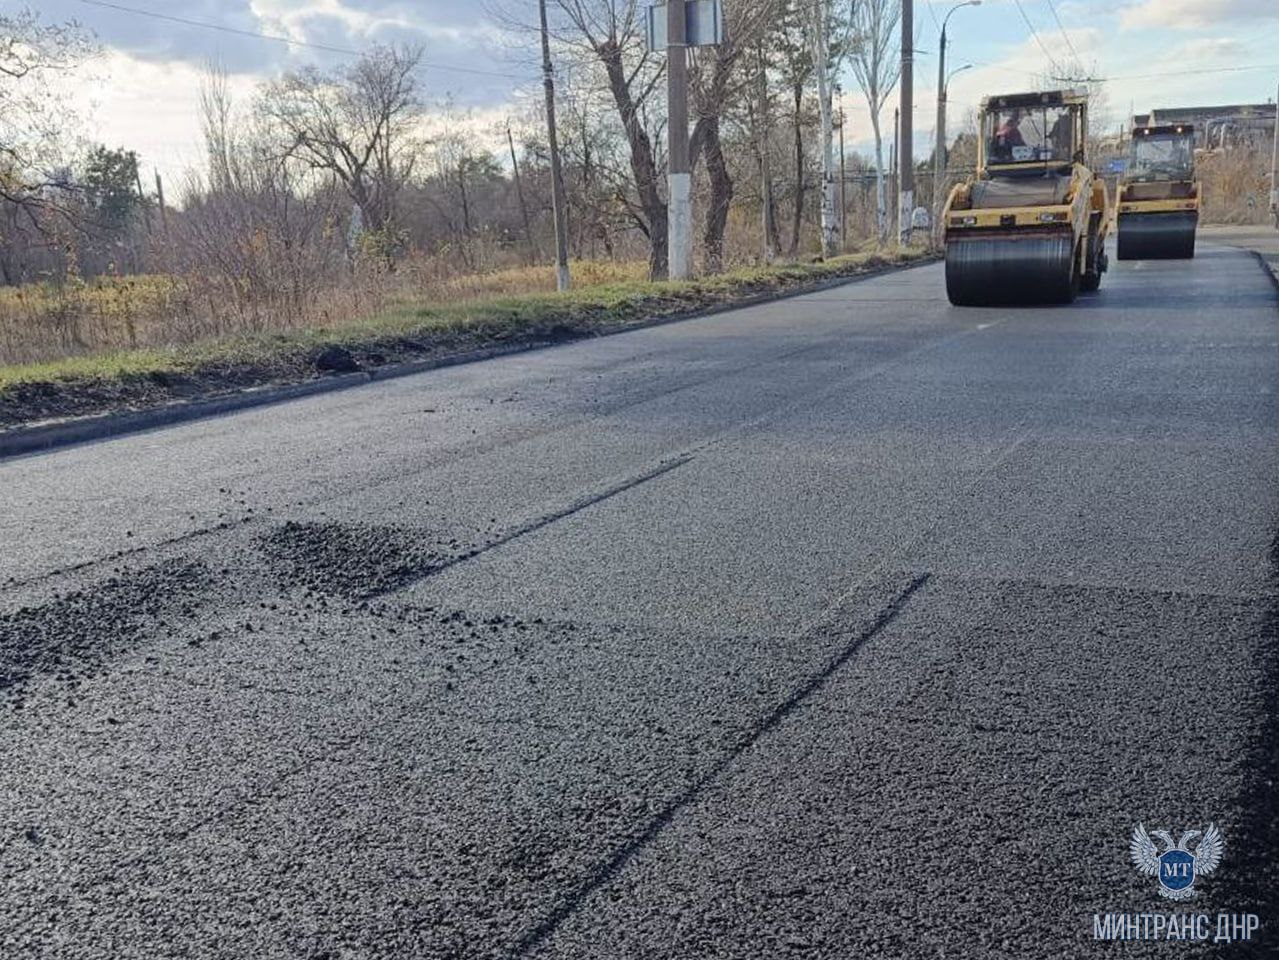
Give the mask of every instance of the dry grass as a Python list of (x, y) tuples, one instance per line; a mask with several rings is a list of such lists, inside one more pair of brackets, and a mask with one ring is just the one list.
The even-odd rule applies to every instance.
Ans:
[[(553, 266), (540, 265), (528, 267), (513, 267), (481, 273), (456, 275), (434, 283), (421, 285), (442, 302), (458, 303), (504, 296), (521, 296), (534, 293), (554, 292), (556, 288), (556, 274)], [(577, 261), (569, 265), (574, 285), (589, 288), (612, 284), (645, 281), (647, 277), (647, 263), (643, 261), (614, 262), (606, 261)]]
[(923, 249), (905, 255), (867, 251), (821, 263), (794, 263), (743, 269), (681, 284), (647, 281), (645, 263), (573, 263), (573, 290), (555, 293), (553, 267), (512, 268), (433, 282), (424, 289), (410, 271), (359, 279), (317, 300), (317, 309), (301, 319), (282, 316), (277, 324), (233, 326), (216, 335), (199, 335), (200, 325), (182, 321), (173, 311), (198, 311), (200, 304), (185, 279), (156, 277), (109, 281), (82, 288), (23, 288), (0, 295), (0, 347), (14, 342), (15, 328), (25, 324), (26, 353), (0, 359), (0, 392), (23, 383), (128, 379), (144, 375), (295, 362), (328, 343), (353, 346), (395, 337), (499, 337), (560, 321), (606, 325), (732, 299), (760, 289), (775, 289), (924, 255)]
[[(345, 283), (310, 289), (300, 303), (241, 298), (204, 278), (169, 276), (103, 277), (87, 283), (75, 279), (63, 284), (35, 284), (0, 289), (0, 364), (39, 363), (116, 351), (178, 347), (222, 337), (338, 326), (376, 316), (392, 308), (424, 303), (450, 305), (555, 291), (554, 267), (516, 267), (464, 275), (433, 277), (427, 261), (409, 261), (392, 273), (372, 271), (348, 278)], [(647, 276), (645, 262), (582, 262), (571, 265), (575, 286), (588, 289), (614, 284), (640, 282)]]
[(1269, 223), (1270, 151), (1237, 149), (1201, 155), (1196, 158), (1196, 171), (1203, 190), (1201, 217), (1205, 223), (1231, 224), (1260, 224)]

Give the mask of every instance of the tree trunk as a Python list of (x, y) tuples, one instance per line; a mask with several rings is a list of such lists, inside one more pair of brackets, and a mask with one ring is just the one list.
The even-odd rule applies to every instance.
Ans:
[(647, 229), (650, 245), (650, 278), (665, 279), (668, 271), (668, 236), (667, 207), (660, 194), (658, 184), (659, 173), (653, 155), (652, 144), (639, 116), (626, 75), (620, 49), (612, 40), (599, 46), (597, 53), (606, 70), (612, 95), (623, 123), (630, 149), (630, 164), (642, 211), (647, 222)]
[(734, 190), (722, 149), (719, 133), (719, 117), (706, 118), (706, 125), (702, 150), (705, 154), (710, 190), (710, 196), (706, 216), (704, 236), (704, 248), (707, 272), (712, 274), (722, 272), (724, 263), (724, 234)]
[(756, 144), (759, 160), (761, 201), (763, 260), (767, 265), (775, 261), (780, 245), (778, 240), (770, 156), (771, 122), (768, 93), (766, 65), (762, 46), (757, 48), (759, 88), (759, 105)]
[(796, 83), (793, 89), (794, 101), (794, 125), (795, 195), (789, 255), (793, 257), (798, 253), (802, 226), (803, 206), (805, 192), (802, 124), (802, 101), (804, 88), (802, 83)]

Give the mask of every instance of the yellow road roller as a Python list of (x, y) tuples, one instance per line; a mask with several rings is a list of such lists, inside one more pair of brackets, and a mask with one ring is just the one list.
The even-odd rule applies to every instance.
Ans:
[(1194, 128), (1189, 124), (1134, 127), (1132, 131), (1128, 160), (1118, 188), (1117, 205), (1117, 256), (1119, 260), (1193, 258), (1199, 211), (1200, 189), (1194, 178)]
[(1093, 175), (1086, 162), (1087, 94), (1071, 90), (986, 97), (981, 104), (976, 178), (955, 186), (943, 209), (946, 287), (950, 302), (965, 306), (1023, 303), (1069, 303), (1080, 290), (1097, 290), (1107, 265), (1104, 243), (1110, 220), (1105, 182)]

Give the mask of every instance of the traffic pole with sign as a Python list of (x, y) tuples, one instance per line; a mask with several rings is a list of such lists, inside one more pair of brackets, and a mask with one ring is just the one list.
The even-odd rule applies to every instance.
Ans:
[(691, 181), (688, 124), (688, 95), (686, 41), (686, 0), (667, 0), (667, 27), (668, 125), (669, 139), (668, 162), (668, 277), (672, 280), (687, 280), (692, 275), (692, 230)]

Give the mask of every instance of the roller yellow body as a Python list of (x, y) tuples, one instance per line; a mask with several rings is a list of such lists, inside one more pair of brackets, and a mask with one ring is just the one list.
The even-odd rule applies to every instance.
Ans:
[(1109, 199), (1105, 183), (1093, 175), (1086, 162), (1087, 97), (1072, 90), (989, 97), (982, 102), (977, 177), (952, 189), (942, 213), (946, 251), (946, 279), (949, 299), (957, 305), (1072, 301), (1080, 290), (1096, 290), (1107, 266), (1104, 245), (1110, 219)]
[(1117, 256), (1120, 260), (1143, 259), (1184, 259), (1193, 257), (1200, 202), (1200, 184), (1194, 180), (1194, 129), (1188, 124), (1135, 127), (1132, 132), (1128, 162), (1118, 189), (1116, 217), (1118, 231)]

